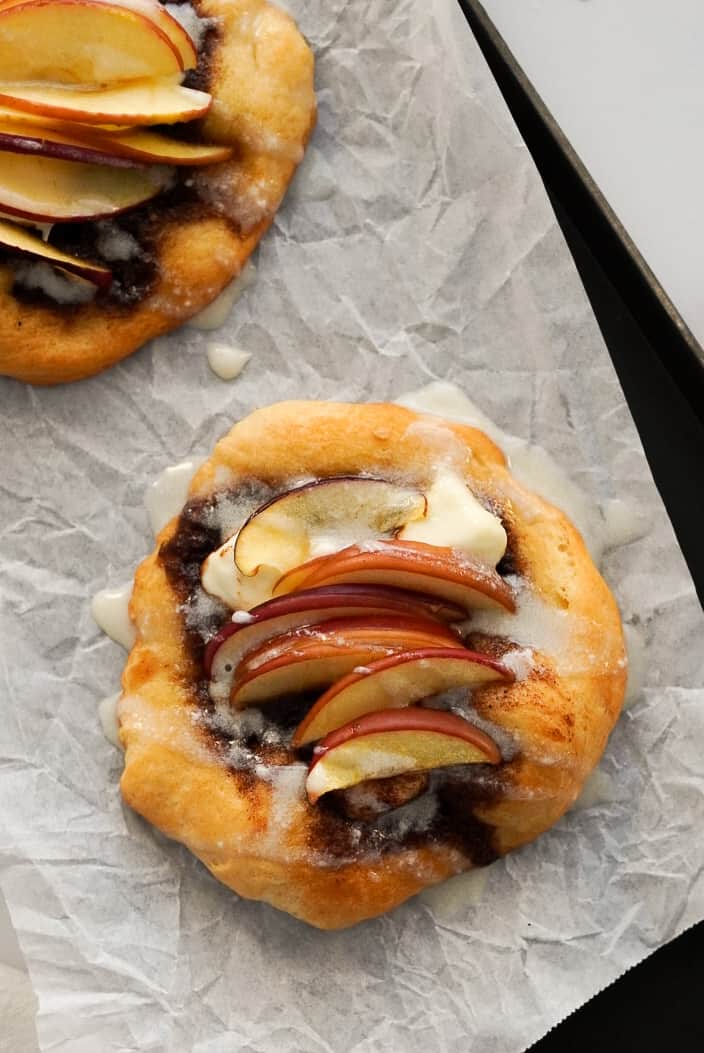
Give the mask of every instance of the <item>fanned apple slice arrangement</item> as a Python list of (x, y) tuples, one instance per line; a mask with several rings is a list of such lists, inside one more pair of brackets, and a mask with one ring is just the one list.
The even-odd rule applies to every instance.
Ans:
[(226, 160), (233, 154), (229, 147), (182, 141), (144, 126), (176, 124), (204, 116), (211, 104), (211, 95), (181, 86), (185, 73), (197, 67), (198, 48), (180, 22), (155, 0), (1, 0), (0, 5), (0, 215), (0, 247), (13, 255), (38, 259), (70, 277), (81, 279), (103, 289), (109, 287), (113, 276), (108, 266), (63, 253), (25, 227), (31, 225), (90, 221), (112, 217), (144, 204), (172, 184), (175, 166), (203, 166)]
[[(457, 687), (470, 690), (515, 679), (513, 673), (497, 659), (468, 649), (453, 624), (466, 620), (477, 607), (515, 611), (513, 591), (493, 567), (470, 556), (472, 542), (492, 543), (486, 532), (504, 533), (499, 520), (481, 507), (462, 549), (403, 538), (411, 523), (413, 538), (423, 537), (423, 525), (438, 514), (420, 490), (378, 479), (357, 477), (320, 480), (289, 490), (255, 511), (228, 545), (236, 579), (275, 581), (269, 598), (246, 612), (241, 610), (208, 642), (203, 659), (212, 701), (238, 710), (266, 704), (280, 697), (322, 691), (293, 734), (292, 748), (314, 747), (307, 780), (308, 800), (370, 780), (464, 764), (499, 764), (502, 754), (491, 737), (463, 717), (442, 709), (425, 707), (425, 701)], [(437, 521), (432, 522), (432, 536), (437, 539)]]

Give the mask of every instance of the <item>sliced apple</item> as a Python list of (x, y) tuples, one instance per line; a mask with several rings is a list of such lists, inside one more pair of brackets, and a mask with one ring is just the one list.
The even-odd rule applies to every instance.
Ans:
[[(405, 615), (415, 620), (438, 616), (439, 605), (431, 599), (398, 590), (361, 586), (343, 586), (295, 594), (269, 601), (248, 612), (250, 620), (243, 623), (228, 622), (206, 646), (204, 657), (205, 672), (210, 678), (209, 690), (212, 698), (216, 701), (229, 699), (236, 670), (246, 654), (257, 648), (267, 640), (301, 627), (335, 619), (365, 616), (378, 619), (383, 616)], [(456, 620), (462, 616), (462, 612), (451, 607), (443, 612)]]
[(107, 288), (112, 282), (112, 272), (102, 265), (65, 254), (51, 245), (20, 227), (0, 219), (0, 247), (9, 251), (47, 261), (48, 263), (78, 276), (101, 288)]
[(168, 169), (154, 168), (119, 169), (59, 160), (43, 157), (31, 157), (3, 152), (0, 156), (0, 210), (6, 213), (45, 222), (66, 222), (93, 219), (113, 215), (134, 207), (154, 197), (168, 184), (170, 176)]
[(406, 773), (432, 770), (452, 765), (501, 763), (501, 755), (496, 743), (487, 735), (469, 722), (451, 713), (412, 707), (371, 713), (332, 732), (315, 748), (306, 783), (309, 800), (314, 804), (323, 794), (356, 785), (370, 779), (387, 778)]
[[(182, 70), (187, 70), (195, 67), (197, 63), (197, 49), (195, 43), (180, 22), (165, 10), (158, 0), (115, 0), (116, 6), (123, 6), (133, 10), (147, 18), (152, 22), (170, 39), (180, 56)], [(29, 0), (0, 0), (0, 10), (25, 4)]]
[(63, 121), (84, 124), (135, 126), (184, 122), (203, 116), (211, 106), (212, 99), (209, 94), (182, 87), (178, 78), (157, 78), (137, 81), (116, 87), (90, 91), (44, 85), (29, 86), (0, 83), (0, 104), (11, 111), (15, 110)]
[(458, 648), (409, 651), (369, 663), (363, 672), (353, 672), (335, 683), (312, 707), (294, 734), (293, 745), (298, 746), (323, 738), (332, 731), (371, 712), (409, 706), (423, 699), (457, 687), (472, 689), (494, 681), (513, 681), (514, 675), (498, 662), (485, 655)]
[(235, 708), (240, 709), (278, 697), (327, 686), (357, 667), (379, 658), (410, 649), (453, 647), (457, 645), (457, 639), (452, 632), (437, 623), (401, 617), (372, 619), (361, 617), (338, 619), (277, 636), (247, 655), (237, 669), (230, 700)]
[(10, 122), (0, 119), (0, 152), (30, 154), (36, 157), (50, 157), (61, 160), (108, 165), (119, 167), (135, 167), (139, 163), (127, 156), (111, 151), (106, 139), (106, 146), (99, 139), (92, 143), (80, 137), (54, 129), (24, 125)]
[(95, 145), (112, 156), (143, 164), (162, 164), (178, 166), (203, 166), (222, 162), (229, 159), (233, 153), (233, 148), (226, 146), (183, 142), (150, 130), (132, 130), (124, 134), (93, 135), (92, 129), (86, 129), (86, 140), (93, 139)]
[(515, 611), (515, 599), (510, 586), (491, 568), (455, 550), (416, 542), (394, 540), (374, 542), (366, 545), (354, 545), (334, 554), (317, 558), (283, 575), (274, 588), (273, 595), (278, 596), (298, 590), (345, 583), (389, 585), (440, 596), (470, 611), (474, 608), (503, 608), (511, 612)]
[[(0, 106), (0, 121), (9, 122), (24, 129), (23, 134), (36, 134), (36, 128), (61, 131), (70, 136), (74, 135), (80, 137), (88, 132), (106, 137), (115, 134), (125, 134), (132, 130), (122, 125), (98, 124), (92, 124), (87, 128), (81, 124), (50, 118), (16, 109)], [(32, 130), (28, 132), (27, 127), (32, 125)]]
[(28, 0), (28, 2), (0, 9), (0, 71), (4, 81), (41, 81), (92, 86), (130, 81), (141, 78), (165, 76), (182, 72), (183, 66), (179, 51), (154, 21), (131, 9), (94, 0)]
[(235, 561), (242, 574), (253, 575), (261, 565), (276, 566), (283, 572), (306, 561), (317, 546), (332, 544), (341, 549), (352, 540), (360, 541), (394, 533), (405, 524), (423, 515), (426, 507), (425, 498), (419, 491), (374, 478), (356, 477), (340, 477), (319, 480), (296, 488), (278, 496), (257, 510), (240, 530), (235, 547)]
[(157, 164), (197, 166), (217, 163), (228, 159), (234, 153), (230, 147), (184, 142), (151, 131), (131, 130), (123, 135), (94, 133), (90, 126), (75, 133), (67, 129), (33, 126), (0, 118), (0, 151), (29, 154), (66, 160), (122, 167), (133, 167), (146, 164)]

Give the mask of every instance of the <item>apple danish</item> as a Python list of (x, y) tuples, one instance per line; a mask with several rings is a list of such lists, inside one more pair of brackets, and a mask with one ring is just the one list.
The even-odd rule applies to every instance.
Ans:
[(266, 0), (196, 0), (165, 5), (149, 0), (3, 0), (0, 11), (0, 373), (36, 384), (52, 384), (88, 377), (124, 358), (150, 339), (170, 331), (211, 303), (239, 273), (271, 222), (305, 149), (316, 117), (312, 54), (291, 18)]
[(391, 909), (422, 889), (461, 871), (487, 864), (551, 827), (575, 799), (603, 750), (622, 704), (626, 672), (621, 622), (614, 599), (567, 517), (514, 480), (499, 449), (480, 431), (393, 405), (292, 402), (261, 409), (234, 426), (193, 479), (185, 508), (159, 533), (157, 549), (137, 570), (129, 611), (138, 635), (124, 671), (118, 714), (126, 761), (120, 787), (127, 803), (167, 835), (186, 844), (220, 880), (245, 897), (266, 901), (320, 928), (342, 928)]

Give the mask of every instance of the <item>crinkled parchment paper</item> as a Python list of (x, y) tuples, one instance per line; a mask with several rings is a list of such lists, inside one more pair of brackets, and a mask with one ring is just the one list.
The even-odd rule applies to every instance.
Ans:
[[(407, 1050), (520, 1051), (623, 971), (704, 915), (702, 617), (619, 386), (538, 177), (453, 0), (301, 0), (291, 5), (318, 54), (319, 125), (301, 172), (258, 256), (258, 277), (218, 336), (254, 354), (242, 378), (228, 385), (209, 372), (205, 350), (210, 335), (184, 329), (90, 382), (50, 391), (2, 382), (1, 449), (2, 696), (0, 792), (2, 884), (40, 1002), (40, 1048), (69, 1053)], [(237, 901), (179, 846), (167, 842), (121, 806), (117, 786), (121, 756), (101, 735), (96, 705), (117, 686), (124, 655), (94, 626), (87, 608), (96, 589), (124, 581), (152, 545), (142, 493), (162, 468), (189, 455), (202, 457), (233, 420), (260, 404), (287, 397), (394, 398), (437, 377), (455, 381), (504, 428), (547, 447), (596, 502), (623, 496), (648, 514), (648, 534), (607, 554), (604, 566), (628, 622), (639, 625), (645, 640), (645, 687), (612, 736), (591, 806), (574, 811), (541, 840), (477, 876), (461, 877), (384, 917), (338, 935), (317, 932), (263, 905)]]

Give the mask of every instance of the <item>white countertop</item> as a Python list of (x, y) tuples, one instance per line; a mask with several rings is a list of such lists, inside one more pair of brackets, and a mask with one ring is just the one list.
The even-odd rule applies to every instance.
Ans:
[(484, 7), (646, 260), (699, 342), (704, 346), (704, 211), (702, 204), (704, 153), (704, 92), (701, 55), (704, 36), (704, 0), (511, 0), (483, 0)]

